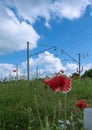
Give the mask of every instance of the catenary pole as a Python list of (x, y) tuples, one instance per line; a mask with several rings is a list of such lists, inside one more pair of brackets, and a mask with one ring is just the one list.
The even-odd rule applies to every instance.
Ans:
[(38, 79), (38, 64), (36, 67), (36, 79)]
[(18, 82), (18, 64), (16, 64), (16, 79)]
[(30, 76), (29, 67), (29, 42), (27, 42), (27, 80), (29, 81), (30, 80)]
[(80, 77), (80, 72), (81, 74), (80, 66), (81, 62), (80, 64), (80, 53), (78, 54), (79, 60), (79, 79)]

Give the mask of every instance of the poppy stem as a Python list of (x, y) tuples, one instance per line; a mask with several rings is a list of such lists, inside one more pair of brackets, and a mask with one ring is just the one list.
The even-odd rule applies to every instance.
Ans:
[(38, 108), (36, 94), (35, 96), (35, 104), (38, 116), (41, 128), (42, 130), (43, 128), (43, 126), (42, 121), (40, 115), (39, 109)]
[(66, 100), (67, 94), (65, 92), (65, 130), (66, 130)]
[(47, 86), (45, 86), (45, 115), (46, 117), (46, 113), (47, 101), (47, 91), (46, 93)]
[(47, 111), (47, 86), (45, 86), (45, 123), (46, 123)]

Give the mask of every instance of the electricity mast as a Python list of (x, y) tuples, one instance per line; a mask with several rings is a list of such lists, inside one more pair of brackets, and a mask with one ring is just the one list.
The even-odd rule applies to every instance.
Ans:
[(29, 62), (29, 42), (27, 42), (27, 78), (28, 82), (30, 79), (30, 75)]

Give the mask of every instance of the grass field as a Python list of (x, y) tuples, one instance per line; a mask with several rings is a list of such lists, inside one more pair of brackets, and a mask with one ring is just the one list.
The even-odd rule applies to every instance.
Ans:
[(81, 100), (79, 99), (84, 99), (91, 109), (92, 105), (92, 79), (84, 79), (80, 80), (78, 79), (72, 80), (72, 88), (70, 92), (65, 95), (65, 94), (60, 92), (54, 93), (49, 87), (45, 87), (42, 79), (39, 80), (34, 80), (29, 82), (25, 81), (13, 81), (2, 83), (0, 85), (0, 130), (64, 130), (65, 128), (64, 122), (65, 120), (65, 97), (66, 95), (66, 126), (67, 126), (66, 130), (84, 130), (83, 125), (83, 111), (79, 112), (75, 106), (76, 101)]

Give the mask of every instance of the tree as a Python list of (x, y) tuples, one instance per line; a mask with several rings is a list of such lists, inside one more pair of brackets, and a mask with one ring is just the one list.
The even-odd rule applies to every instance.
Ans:
[(82, 76), (83, 77), (87, 77), (92, 78), (92, 69), (90, 69), (86, 71), (85, 72)]

